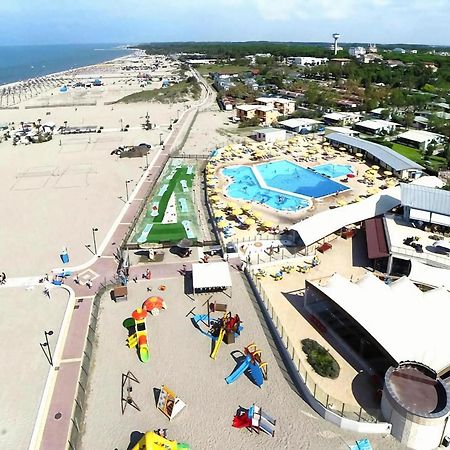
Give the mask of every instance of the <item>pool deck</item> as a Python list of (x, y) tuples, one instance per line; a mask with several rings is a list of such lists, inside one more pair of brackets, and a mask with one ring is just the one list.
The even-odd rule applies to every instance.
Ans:
[[(326, 147), (322, 147), (320, 142), (311, 138), (299, 137), (295, 151), (283, 149), (277, 149), (271, 145), (265, 147), (272, 150), (272, 157), (267, 156), (263, 159), (252, 159), (251, 154), (241, 153), (223, 152), (213, 159), (215, 172), (218, 176), (218, 182), (213, 192), (219, 194), (220, 202), (216, 205), (220, 206), (230, 201), (240, 205), (246, 204), (251, 205), (252, 210), (262, 214), (261, 221), (269, 221), (278, 225), (278, 229), (281, 230), (292, 225), (317, 213), (340, 206), (337, 202), (350, 203), (359, 197), (368, 196), (368, 188), (379, 188), (384, 185), (384, 178), (378, 174), (373, 181), (373, 185), (369, 186), (363, 177), (364, 173), (371, 168), (365, 162), (343, 151), (335, 151), (333, 157), (326, 153)], [(355, 176), (349, 179), (344, 185), (348, 187), (347, 191), (316, 199), (307, 198), (311, 200), (311, 207), (302, 209), (298, 212), (291, 212), (276, 210), (270, 207), (253, 202), (249, 202), (231, 197), (227, 194), (227, 187), (230, 179), (221, 173), (221, 169), (235, 165), (244, 165), (252, 167), (261, 163), (279, 160), (286, 160), (297, 164), (305, 168), (312, 168), (319, 165), (330, 164), (350, 165)], [(233, 230), (234, 234), (227, 241), (245, 240), (255, 236), (261, 231), (256, 224), (245, 229), (241, 229), (235, 226)], [(304, 156), (304, 148), (309, 145), (319, 146), (323, 150), (309, 156)], [(332, 181), (338, 181), (345, 177), (338, 177)], [(252, 144), (247, 148), (251, 148), (256, 144)]]

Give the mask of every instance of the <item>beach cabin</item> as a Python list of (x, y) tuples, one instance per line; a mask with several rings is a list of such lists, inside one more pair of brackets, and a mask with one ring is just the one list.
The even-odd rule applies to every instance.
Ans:
[(286, 140), (286, 130), (282, 129), (272, 128), (265, 128), (256, 130), (254, 137), (255, 140), (260, 142), (273, 143), (277, 141), (282, 141)]

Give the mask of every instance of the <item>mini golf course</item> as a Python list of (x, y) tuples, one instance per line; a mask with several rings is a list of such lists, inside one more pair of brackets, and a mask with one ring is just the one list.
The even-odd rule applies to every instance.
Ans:
[(195, 165), (183, 163), (176, 160), (166, 167), (153, 191), (132, 236), (131, 242), (140, 244), (165, 242), (174, 243), (184, 238), (197, 239), (198, 235), (197, 212), (194, 206), (192, 196), (192, 185), (195, 174)]

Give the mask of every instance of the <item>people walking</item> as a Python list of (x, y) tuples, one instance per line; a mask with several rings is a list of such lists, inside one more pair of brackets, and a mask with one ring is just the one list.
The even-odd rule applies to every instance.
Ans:
[(5, 272), (2, 272), (0, 275), (0, 284), (5, 284), (6, 282), (6, 277), (7, 279)]

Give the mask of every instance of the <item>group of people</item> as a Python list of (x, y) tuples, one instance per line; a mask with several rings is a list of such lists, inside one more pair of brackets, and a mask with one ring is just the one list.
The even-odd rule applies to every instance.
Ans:
[(5, 272), (2, 272), (0, 275), (0, 284), (5, 284), (6, 282), (6, 277), (7, 279)]

